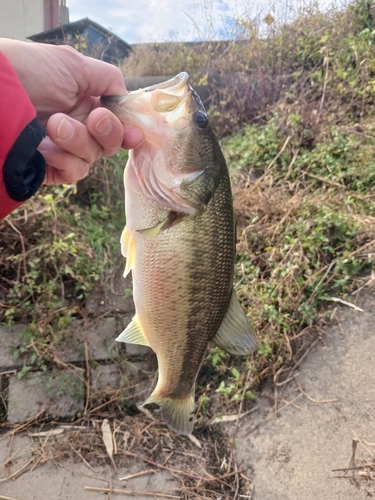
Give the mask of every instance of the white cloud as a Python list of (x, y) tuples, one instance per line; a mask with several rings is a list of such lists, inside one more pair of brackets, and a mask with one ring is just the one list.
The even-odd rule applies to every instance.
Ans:
[(111, 28), (113, 32), (121, 37), (126, 41), (130, 43), (157, 41), (164, 41), (172, 39), (187, 41), (202, 37), (206, 38), (210, 36), (214, 37), (217, 32), (223, 28), (225, 18), (237, 16), (243, 11), (246, 1), (238, 0), (134, 0), (130, 2), (126, 0), (66, 0), (70, 13), (70, 20), (74, 21), (87, 17), (107, 28)]
[[(315, 0), (259, 0), (115, 0), (66, 0), (70, 13), (70, 20), (74, 21), (87, 17), (109, 29), (129, 43), (152, 42), (160, 42), (168, 40), (190, 41), (202, 38), (217, 38), (228, 30), (233, 24), (233, 20), (243, 16), (261, 19), (269, 12), (274, 12), (283, 8), (296, 9), (301, 5), (305, 7), (310, 3), (314, 4)], [(335, 1), (339, 2), (345, 0), (319, 0), (323, 5)]]

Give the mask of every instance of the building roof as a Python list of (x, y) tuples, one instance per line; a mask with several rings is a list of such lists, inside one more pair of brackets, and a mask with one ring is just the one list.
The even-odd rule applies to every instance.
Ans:
[(82, 33), (86, 28), (90, 27), (104, 36), (120, 47), (127, 51), (132, 47), (119, 37), (109, 30), (88, 18), (84, 18), (75, 22), (66, 24), (28, 37), (31, 41), (49, 43), (60, 39), (62, 44), (69, 34), (71, 36), (77, 33)]

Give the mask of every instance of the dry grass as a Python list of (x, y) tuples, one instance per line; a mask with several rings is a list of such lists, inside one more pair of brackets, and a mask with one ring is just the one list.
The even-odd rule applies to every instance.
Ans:
[[(93, 477), (108, 481), (108, 474), (97, 473), (105, 466), (111, 467), (111, 481), (108, 487), (99, 488), (88, 485), (87, 490), (128, 495), (152, 495), (163, 498), (194, 499), (224, 499), (251, 498), (252, 482), (247, 476), (248, 472), (236, 462), (234, 449), (225, 435), (219, 435), (214, 431), (201, 433), (198, 438), (193, 440), (170, 433), (159, 420), (142, 415), (137, 415), (136, 419), (128, 416), (121, 420), (113, 420), (109, 423), (113, 450), (110, 457), (101, 429), (103, 420), (94, 419), (81, 425), (44, 424), (42, 420), (38, 427), (35, 421), (13, 429), (1, 438), (9, 440), (8, 457), (2, 467), (0, 473), (7, 472), (5, 480), (13, 480), (47, 462), (60, 466), (68, 460), (70, 464), (83, 463)], [(171, 491), (165, 490), (136, 490), (124, 487), (122, 482), (148, 474), (157, 474), (158, 471), (166, 471), (173, 479), (174, 487)], [(31, 447), (16, 453), (12, 453), (12, 445), (15, 435), (27, 432), (31, 442)], [(124, 470), (138, 470), (129, 474), (118, 473)]]
[(352, 441), (352, 452), (348, 467), (340, 469), (333, 470), (330, 477), (337, 478), (347, 478), (356, 486), (366, 491), (367, 495), (372, 498), (375, 494), (375, 443), (370, 443), (363, 439), (353, 438)]

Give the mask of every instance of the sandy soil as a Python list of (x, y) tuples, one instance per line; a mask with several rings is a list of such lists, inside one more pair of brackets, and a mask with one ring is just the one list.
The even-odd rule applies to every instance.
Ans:
[[(363, 312), (344, 306), (338, 306), (336, 320), (333, 325), (324, 329), (321, 340), (309, 352), (288, 383), (280, 387), (278, 411), (275, 415), (273, 388), (265, 386), (256, 403), (257, 409), (241, 421), (236, 432), (236, 424), (219, 424), (212, 429), (212, 433), (230, 437), (235, 443), (235, 452), (238, 465), (253, 481), (253, 486), (240, 489), (238, 498), (250, 498), (257, 500), (360, 500), (375, 496), (375, 480), (371, 481), (334, 477), (345, 472), (333, 470), (347, 468), (351, 458), (353, 437), (375, 444), (375, 295), (370, 289), (351, 299)], [(84, 487), (164, 491), (178, 487), (178, 478), (165, 470), (120, 483), (117, 477), (151, 469), (148, 465), (135, 462), (117, 471), (109, 464), (105, 467), (92, 466), (81, 461), (61, 460), (54, 464), (50, 461), (12, 479), (8, 477), (35, 454), (35, 439), (23, 434), (11, 442), (9, 437), (0, 439), (0, 467), (8, 459), (9, 445), (15, 458), (0, 474), (0, 499), (23, 500), (83, 500), (132, 498), (124, 494), (90, 490)], [(359, 443), (356, 452), (356, 467), (365, 460), (375, 462), (375, 445)], [(186, 452), (201, 458), (204, 467), (209, 456), (202, 438), (203, 450), (199, 449), (185, 437), (178, 442), (186, 445)], [(228, 499), (237, 496), (234, 491), (225, 495), (213, 494), (207, 498)], [(171, 497), (189, 499), (189, 495), (181, 498), (177, 490)], [(153, 498), (146, 495), (137, 495), (137, 499)], [(186, 464), (180, 463), (183, 471)], [(359, 477), (357, 469), (354, 479)]]
[[(344, 473), (331, 471), (348, 467), (352, 452), (352, 438), (358, 438), (375, 444), (375, 297), (371, 292), (365, 292), (356, 302), (363, 312), (339, 306), (336, 325), (331, 326), (323, 332), (321, 345), (314, 347), (296, 373), (296, 378), (280, 389), (281, 400), (276, 418), (269, 403), (270, 391), (265, 390), (265, 394), (257, 401), (261, 409), (242, 425), (236, 437), (237, 445), (237, 458), (240, 463), (249, 464), (253, 468), (254, 500), (332, 500), (359, 500), (367, 498), (370, 491), (375, 494), (375, 482), (360, 481), (357, 486), (347, 479), (332, 477)], [(371, 456), (375, 464), (375, 445), (367, 446), (368, 452), (360, 442), (356, 449), (357, 464)], [(311, 401), (306, 395), (317, 402)]]

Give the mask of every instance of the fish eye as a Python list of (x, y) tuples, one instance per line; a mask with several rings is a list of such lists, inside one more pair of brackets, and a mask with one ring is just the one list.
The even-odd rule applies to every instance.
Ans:
[(204, 129), (208, 124), (208, 119), (207, 115), (203, 112), (202, 111), (198, 111), (194, 116), (194, 121), (198, 126), (199, 128)]

